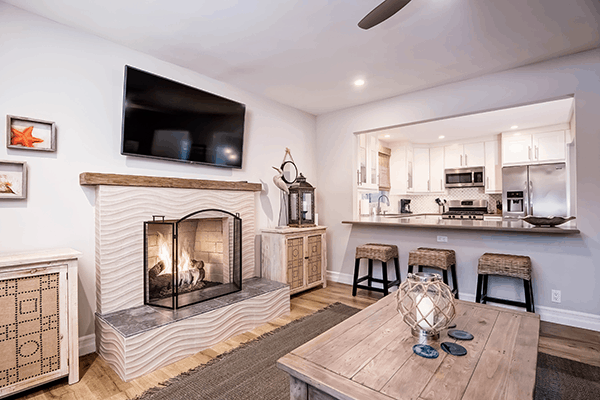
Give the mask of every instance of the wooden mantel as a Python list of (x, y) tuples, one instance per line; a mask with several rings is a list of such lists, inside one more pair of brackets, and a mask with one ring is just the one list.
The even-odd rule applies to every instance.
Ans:
[(84, 172), (80, 174), (80, 185), (87, 185), (91, 186), (96, 185), (123, 186), (151, 187), (174, 188), (204, 189), (215, 190), (254, 191), (262, 191), (262, 184), (258, 183), (250, 183), (246, 181), (220, 181), (193, 179), (129, 175)]

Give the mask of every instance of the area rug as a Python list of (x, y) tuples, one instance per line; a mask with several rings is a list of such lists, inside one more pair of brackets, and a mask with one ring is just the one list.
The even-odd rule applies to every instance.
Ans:
[(143, 393), (137, 400), (260, 400), (274, 400), (289, 399), (289, 375), (276, 367), (276, 361), (286, 354), (343, 321), (361, 310), (340, 303), (336, 303), (324, 309), (283, 326), (214, 359), (207, 363), (171, 379)]
[[(137, 400), (289, 400), (289, 375), (276, 367), (276, 361), (281, 357), (361, 310), (338, 303), (331, 306), (281, 327), (216, 358), (207, 363), (169, 380), (143, 393)], [(535, 400), (600, 400), (600, 368), (543, 353), (538, 353)]]
[(596, 400), (600, 399), (600, 367), (590, 365), (542, 353), (538, 353), (535, 400)]

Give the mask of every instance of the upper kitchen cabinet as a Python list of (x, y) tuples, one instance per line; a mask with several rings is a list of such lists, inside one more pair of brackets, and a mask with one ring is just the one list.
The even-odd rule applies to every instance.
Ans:
[(467, 167), (484, 166), (485, 160), (484, 142), (478, 142), (476, 143), (455, 144), (444, 147), (445, 168), (449, 169)]
[(500, 148), (498, 139), (484, 142), (485, 152), (485, 193), (491, 194), (502, 193), (502, 165), (500, 155)]
[(444, 188), (444, 147), (433, 147), (429, 149), (430, 169), (430, 192), (443, 192)]
[(413, 179), (414, 183), (413, 187), (413, 191), (418, 193), (423, 192), (430, 192), (430, 167), (429, 148), (423, 148), (415, 147), (413, 151), (414, 162)]
[(358, 145), (358, 169), (356, 172), (357, 185), (359, 189), (378, 190), (379, 180), (379, 161), (378, 157), (379, 151), (379, 141), (375, 135), (359, 134), (361, 135), (357, 135)]
[(390, 195), (404, 195), (409, 192), (413, 192), (413, 150), (411, 145), (407, 144), (391, 146), (390, 163)]
[(554, 131), (533, 133), (502, 133), (502, 155), (503, 165), (517, 165), (530, 164), (559, 161), (565, 161), (566, 151), (566, 139), (565, 130), (558, 130)]

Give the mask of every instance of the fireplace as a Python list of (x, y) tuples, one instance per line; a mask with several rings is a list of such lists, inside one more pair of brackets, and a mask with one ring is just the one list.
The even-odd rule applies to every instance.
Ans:
[(242, 229), (240, 217), (224, 210), (206, 209), (189, 214), (178, 220), (166, 220), (161, 216), (153, 216), (153, 220), (144, 222), (144, 303), (148, 305), (176, 309), (235, 292), (240, 291), (242, 282), (241, 233)]

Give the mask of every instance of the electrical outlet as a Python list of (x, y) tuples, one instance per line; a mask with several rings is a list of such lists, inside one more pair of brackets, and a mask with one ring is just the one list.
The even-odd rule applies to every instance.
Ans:
[(553, 288), (552, 293), (552, 302), (559, 303), (561, 303), (561, 291), (559, 290), (554, 290)]
[(446, 236), (437, 236), (437, 242), (442, 242), (447, 243), (448, 241), (448, 237)]

